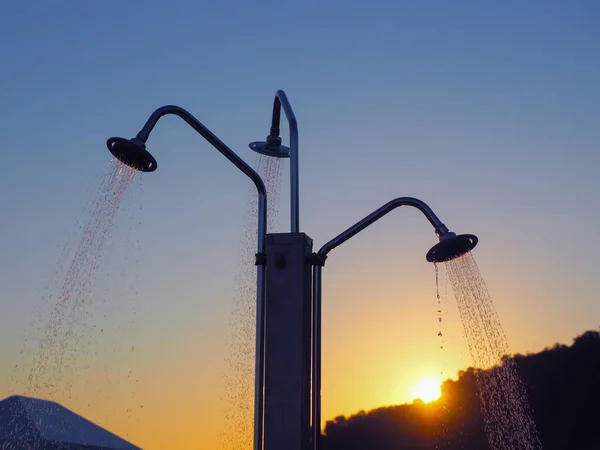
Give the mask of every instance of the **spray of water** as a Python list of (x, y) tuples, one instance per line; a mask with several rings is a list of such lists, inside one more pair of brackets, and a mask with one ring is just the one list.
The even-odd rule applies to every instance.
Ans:
[(476, 382), (480, 397), (481, 409), (489, 444), (492, 450), (537, 450), (542, 448), (540, 437), (533, 419), (526, 393), (525, 387), (519, 375), (515, 362), (510, 356), (510, 349), (489, 293), (471, 252), (448, 262), (446, 267), (455, 295), (469, 350), (475, 367), (479, 369), (476, 373)]
[[(73, 396), (81, 399), (81, 392), (85, 393), (86, 403), (77, 405), (77, 411), (87, 417), (97, 416), (96, 421), (102, 420), (96, 415), (99, 409), (105, 410), (103, 426), (113, 430), (117, 421), (126, 438), (135, 420), (139, 422), (140, 416), (134, 411), (139, 411), (140, 402), (137, 398), (140, 374), (136, 370), (136, 361), (140, 355), (134, 351), (137, 326), (135, 317), (140, 283), (140, 214), (143, 210), (142, 191), (142, 172), (135, 176), (139, 180), (128, 188), (127, 204), (122, 202), (120, 211), (112, 225), (111, 240), (105, 244), (101, 266), (95, 277), (101, 281), (91, 294), (93, 301), (86, 302), (86, 308), (81, 310), (78, 322), (73, 328), (72, 335), (81, 337), (79, 347), (70, 342), (71, 352), (77, 355), (78, 377), (72, 384)], [(106, 374), (105, 383), (98, 382), (98, 373)]]
[(73, 375), (75, 356), (84, 336), (76, 331), (91, 301), (91, 295), (97, 276), (104, 247), (111, 236), (110, 231), (120, 206), (137, 171), (115, 160), (111, 160), (99, 187), (93, 196), (85, 224), (81, 230), (81, 237), (76, 246), (75, 253), (68, 267), (65, 278), (45, 326), (45, 330), (28, 376), (24, 395), (52, 399), (59, 393), (68, 395), (70, 388), (66, 374)]
[[(257, 219), (258, 209), (256, 191), (253, 187), (248, 194), (247, 209), (241, 236), (238, 265), (235, 284), (236, 288), (228, 341), (227, 372), (224, 377), (225, 385), (225, 393), (222, 402), (224, 409), (224, 429), (220, 436), (220, 448), (240, 450), (251, 449), (253, 441), (254, 383), (255, 331), (256, 305), (256, 269), (254, 265), (257, 237)], [(274, 233), (278, 225), (279, 203), (283, 170), (283, 159), (258, 154), (256, 161), (257, 171), (265, 183), (267, 191), (267, 230)]]

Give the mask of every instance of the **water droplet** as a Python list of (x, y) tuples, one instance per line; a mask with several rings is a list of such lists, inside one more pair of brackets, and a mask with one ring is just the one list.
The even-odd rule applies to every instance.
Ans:
[(439, 271), (438, 267), (437, 262), (434, 262), (435, 273), (436, 287), (436, 295), (438, 300), (440, 299), (439, 288)]

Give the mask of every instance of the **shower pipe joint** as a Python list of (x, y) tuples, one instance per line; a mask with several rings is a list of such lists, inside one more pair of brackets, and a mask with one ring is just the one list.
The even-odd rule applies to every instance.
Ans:
[(255, 266), (266, 266), (266, 261), (267, 263), (266, 257), (266, 253), (256, 253), (255, 256)]
[(312, 254), (307, 257), (307, 261), (310, 265), (315, 266), (324, 267), (326, 260), (328, 256), (325, 254), (318, 254), (320, 253), (313, 252)]

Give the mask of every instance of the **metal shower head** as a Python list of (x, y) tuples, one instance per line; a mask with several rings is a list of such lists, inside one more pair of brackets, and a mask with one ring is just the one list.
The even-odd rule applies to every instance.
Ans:
[(113, 137), (107, 140), (107, 146), (112, 155), (125, 164), (133, 168), (143, 172), (151, 172), (157, 169), (157, 163), (154, 157), (146, 150), (145, 143), (141, 140), (136, 138), (132, 139), (126, 139), (118, 137)]
[(266, 141), (257, 141), (249, 143), (249, 147), (256, 152), (265, 155), (273, 157), (282, 158), (290, 158), (290, 148), (287, 147), (281, 144), (281, 138), (277, 137), (268, 136)]
[(475, 235), (469, 234), (456, 235), (455, 233), (449, 231), (440, 235), (439, 238), (440, 242), (431, 248), (428, 252), (426, 256), (427, 261), (436, 263), (439, 262), (446, 262), (461, 256), (472, 250), (478, 244), (478, 239)]

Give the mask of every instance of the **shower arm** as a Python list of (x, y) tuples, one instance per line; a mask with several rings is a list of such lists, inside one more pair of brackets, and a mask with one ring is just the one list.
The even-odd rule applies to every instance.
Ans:
[(145, 143), (160, 118), (170, 114), (178, 116), (182, 119), (208, 141), (213, 146), (245, 174), (250, 178), (256, 187), (259, 195), (266, 196), (266, 189), (264, 183), (258, 174), (241, 158), (189, 112), (180, 107), (172, 105), (167, 105), (161, 107), (154, 111), (135, 138)]
[(436, 215), (426, 203), (418, 199), (411, 197), (399, 197), (387, 203), (370, 214), (322, 246), (317, 254), (322, 258), (326, 258), (327, 254), (332, 250), (345, 242), (396, 208), (403, 206), (411, 206), (421, 211), (432, 225), (437, 235), (439, 236), (448, 232), (448, 228), (444, 225)]
[(396, 208), (403, 206), (412, 206), (421, 211), (433, 226), (438, 237), (448, 232), (448, 228), (444, 225), (427, 204), (415, 198), (409, 197), (400, 197), (389, 202), (373, 212), (325, 244), (313, 257), (313, 301), (312, 354), (313, 360), (312, 371), (312, 446), (313, 450), (320, 450), (321, 416), (321, 338), (322, 286), (322, 270), (329, 252), (345, 242)]
[(254, 450), (262, 450), (262, 442), (264, 399), (264, 329), (265, 309), (266, 279), (265, 275), (267, 220), (267, 194), (265, 185), (260, 175), (232, 150), (190, 113), (181, 107), (171, 105), (167, 105), (156, 109), (149, 118), (134, 140), (139, 140), (145, 144), (151, 132), (161, 117), (171, 114), (178, 116), (189, 125), (247, 176), (252, 180), (258, 192), (259, 197), (257, 251), (256, 259), (257, 271), (256, 345), (255, 366), (254, 431)]
[(269, 138), (280, 139), (280, 119), (282, 107), (289, 125), (290, 153), (290, 189), (291, 193), (290, 214), (291, 225), (290, 230), (293, 233), (299, 233), (299, 156), (298, 151), (299, 141), (297, 120), (288, 98), (283, 90), (277, 90), (274, 100), (272, 120)]

